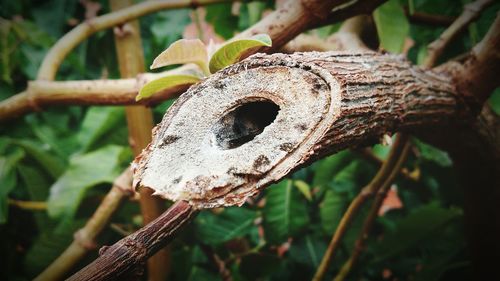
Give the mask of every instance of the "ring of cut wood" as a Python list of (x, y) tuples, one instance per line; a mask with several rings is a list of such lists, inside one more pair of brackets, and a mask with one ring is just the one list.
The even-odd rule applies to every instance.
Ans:
[[(340, 105), (339, 84), (330, 73), (312, 64), (302, 63), (292, 60), (266, 65), (239, 64), (225, 69), (197, 85), (192, 87), (174, 103), (155, 130), (152, 142), (134, 162), (134, 187), (144, 186), (154, 189), (154, 194), (173, 201), (185, 200), (197, 208), (209, 208), (234, 205), (242, 205), (248, 197), (253, 195), (269, 184), (280, 179), (304, 160), (303, 158), (313, 152), (313, 147), (326, 133), (339, 112)], [(217, 144), (214, 131), (223, 116), (252, 101), (270, 101), (279, 106), (279, 111), (274, 121), (251, 140), (235, 148), (222, 148)]]

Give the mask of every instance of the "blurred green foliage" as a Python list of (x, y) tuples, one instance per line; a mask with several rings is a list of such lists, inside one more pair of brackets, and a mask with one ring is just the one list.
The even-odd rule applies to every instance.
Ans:
[[(5, 123), (0, 126), (0, 250), (3, 259), (0, 265), (0, 280), (30, 280), (59, 255), (72, 240), (74, 231), (83, 225), (96, 208), (116, 175), (130, 163), (132, 155), (127, 142), (127, 128), (122, 107), (52, 107)], [(207, 251), (216, 253), (224, 261), (234, 280), (308, 280), (317, 268), (330, 238), (347, 206), (360, 190), (375, 174), (377, 166), (356, 152), (343, 151), (306, 167), (266, 190), (250, 203), (243, 206), (202, 212), (172, 245), (173, 269), (170, 280), (220, 280), (217, 270), (207, 257)], [(395, 184), (403, 207), (391, 210), (379, 217), (369, 238), (367, 248), (349, 280), (384, 280), (384, 275), (401, 280), (462, 280), (470, 276), (470, 263), (465, 251), (462, 192), (457, 183), (452, 161), (446, 153), (415, 139), (414, 150), (404, 167), (411, 171), (418, 169), (421, 175), (417, 182), (399, 177)], [(24, 89), (28, 80), (33, 79), (44, 56), (52, 45), (77, 22), (84, 21), (85, 10), (78, 0), (18, 1), (2, 0), (0, 4), (0, 101)], [(455, 16), (461, 13), (463, 1), (447, 0), (392, 0), (375, 12), (375, 21), (384, 50), (399, 52), (406, 37), (410, 37), (414, 43), (408, 52), (409, 59), (416, 63), (425, 56), (425, 47), (441, 33), (445, 27), (411, 23), (401, 11), (410, 5), (417, 12)], [(69, 55), (58, 72), (57, 80), (117, 78), (118, 74), (113, 37), (111, 31), (102, 31), (92, 36)], [(171, 43), (180, 38), (186, 26), (191, 23), (191, 9), (160, 12), (141, 18), (141, 30), (147, 67), (157, 55)], [(227, 39), (258, 21), (266, 10), (275, 7), (271, 1), (254, 3), (220, 4), (207, 7), (205, 19), (219, 36)], [(500, 6), (497, 2), (446, 50), (441, 62), (467, 52), (486, 32)], [(351, 226), (326, 278), (331, 278), (350, 255), (363, 221), (362, 215)], [(131, 201), (124, 204), (111, 222), (129, 229), (138, 229), (137, 217), (140, 213), (137, 203)], [(47, 211), (27, 211), (8, 205), (8, 199), (49, 202)], [(121, 238), (121, 234), (108, 227), (99, 238), (99, 244), (109, 244)], [(172, 101), (168, 101), (154, 108), (155, 118), (158, 122)], [(315, 32), (323, 37), (336, 30), (338, 25), (320, 28)], [(500, 112), (500, 94), (498, 90), (490, 101), (496, 112)], [(373, 151), (385, 158), (387, 147), (377, 145)], [(102, 6), (99, 14), (109, 11), (107, 1), (99, 1)], [(98, 255), (94, 251), (78, 266), (82, 266)]]

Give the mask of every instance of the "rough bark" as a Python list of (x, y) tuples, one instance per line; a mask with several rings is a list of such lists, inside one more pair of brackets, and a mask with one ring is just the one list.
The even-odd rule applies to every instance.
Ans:
[(69, 281), (123, 280), (127, 278), (134, 280), (136, 279), (132, 276), (141, 275), (142, 268), (146, 261), (151, 256), (173, 239), (176, 233), (196, 215), (196, 211), (187, 203), (182, 200), (176, 203), (158, 218), (131, 235), (124, 238), (110, 247), (104, 247), (100, 249), (100, 257), (68, 279)]
[[(157, 195), (173, 200), (185, 200), (197, 208), (204, 208), (243, 204), (247, 198), (301, 166), (319, 158), (346, 148), (376, 142), (383, 134), (399, 131), (417, 131), (427, 127), (447, 124), (469, 113), (467, 107), (458, 96), (451, 78), (445, 75), (413, 66), (401, 57), (370, 52), (358, 53), (313, 52), (292, 54), (255, 55), (212, 76), (203, 82), (192, 87), (176, 101), (154, 132), (153, 141), (134, 162), (134, 185), (151, 187)], [(269, 106), (279, 106), (279, 111), (269, 115)], [(270, 122), (261, 122), (270, 115)], [(252, 105), (256, 108), (244, 112)]]

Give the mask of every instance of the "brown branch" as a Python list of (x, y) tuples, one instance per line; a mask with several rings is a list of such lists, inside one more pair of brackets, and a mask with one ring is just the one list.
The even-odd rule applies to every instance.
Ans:
[(146, 83), (164, 75), (174, 74), (192, 67), (188, 66), (174, 71), (168, 71), (157, 74), (142, 74), (130, 79), (102, 80), (61, 81), (47, 81), (41, 80), (29, 82), (28, 87), (25, 91), (17, 94), (1, 102), (0, 103), (0, 122), (8, 120), (28, 113), (42, 110), (48, 106), (91, 105), (131, 105), (133, 104), (151, 106), (155, 105), (163, 101), (176, 97), (183, 92), (190, 86), (189, 84), (177, 86), (158, 93), (149, 98), (136, 102), (135, 99), (139, 89)]
[(127, 168), (115, 181), (111, 189), (90, 219), (86, 222), (85, 226), (76, 232), (74, 240), (66, 250), (33, 280), (40, 281), (47, 281), (62, 280), (67, 274), (87, 253), (95, 248), (95, 239), (102, 231), (109, 221), (111, 217), (118, 208), (123, 200), (135, 192), (131, 188), (132, 178), (131, 171)]
[(141, 274), (141, 266), (146, 263), (147, 259), (163, 247), (174, 238), (181, 228), (190, 222), (197, 212), (188, 203), (183, 201), (178, 201), (159, 217), (131, 235), (124, 238), (111, 246), (101, 248), (99, 257), (91, 263), (68, 279), (72, 281), (122, 280), (126, 276)]
[(135, 19), (154, 12), (166, 9), (173, 9), (202, 6), (214, 3), (226, 2), (229, 0), (158, 0), (156, 1), (145, 1), (134, 5), (116, 12), (110, 13), (87, 20), (80, 24), (65, 35), (49, 50), (43, 61), (38, 73), (37, 79), (42, 80), (54, 80), (60, 65), (68, 54), (80, 43), (93, 34), (97, 32)]
[[(114, 35), (120, 73), (122, 77), (126, 78), (133, 77), (144, 71), (144, 58), (139, 25), (138, 20), (134, 20), (114, 29)], [(129, 143), (135, 157), (148, 145), (151, 140), (151, 134), (153, 127), (153, 115), (151, 109), (145, 107), (140, 105), (134, 105), (125, 107), (129, 136)], [(152, 221), (163, 213), (165, 202), (160, 198), (156, 197), (152, 197), (152, 192), (146, 188), (138, 190), (140, 197), (139, 202), (144, 223), (146, 224)], [(152, 281), (164, 281), (170, 272), (170, 252), (168, 247), (160, 250), (148, 260), (148, 279)], [(111, 10), (115, 12), (132, 5), (132, 0), (110, 0)]]
[[(384, 160), (375, 155), (370, 149), (365, 147), (366, 148), (362, 148), (354, 150), (354, 151), (360, 155), (366, 160), (377, 165), (379, 169), (380, 168), (384, 162)], [(402, 168), (400, 171), (400, 176), (408, 180), (413, 181), (418, 181), (419, 179), (419, 174), (418, 170), (410, 171), (406, 168)]]
[(369, 184), (363, 188), (356, 198), (352, 201), (344, 215), (342, 217), (337, 228), (334, 233), (321, 262), (312, 280), (315, 281), (321, 281), (323, 278), (331, 261), (340, 245), (342, 240), (350, 225), (368, 199), (372, 197), (379, 192), (386, 182), (388, 182), (391, 178), (390, 176), (395, 173), (399, 173), (397, 166), (401, 159), (406, 158), (408, 143), (407, 136), (399, 134), (387, 159), (377, 173), (375, 177), (371, 180)]
[(267, 47), (259, 48), (253, 52), (272, 52), (278, 49), (307, 29), (313, 28), (341, 21), (357, 15), (369, 13), (379, 5), (388, 0), (361, 0), (357, 1), (353, 4), (347, 5), (345, 0), (324, 1), (318, 0), (289, 0), (280, 8), (266, 17), (258, 23), (236, 36), (238, 38), (244, 38), (261, 33), (265, 33), (269, 34), (273, 41), (273, 45), (271, 48)]
[(427, 67), (434, 66), (438, 58), (444, 51), (447, 46), (473, 21), (479, 17), (480, 13), (490, 5), (493, 4), (493, 0), (478, 0), (464, 6), (464, 12), (454, 21), (452, 25), (443, 32), (438, 39), (431, 43), (428, 47), (428, 53), (423, 65)]
[(356, 15), (369, 15), (379, 6), (388, 1), (386, 0), (358, 0), (345, 3), (345, 5), (338, 6), (331, 10), (330, 14), (325, 18), (315, 23), (311, 28), (314, 28), (329, 24), (340, 22), (344, 20), (348, 19)]
[(338, 281), (346, 280), (345, 279), (357, 262), (365, 246), (366, 239), (367, 239), (377, 216), (378, 216), (379, 210), (392, 184), (402, 167), (407, 158), (410, 148), (410, 144), (408, 141), (404, 141), (398, 145), (403, 147), (402, 148), (397, 156), (397, 160), (382, 184), (377, 187), (377, 190), (373, 190), (376, 196), (369, 213), (363, 224), (362, 230), (355, 243), (354, 249), (349, 259), (345, 262), (336, 278), (333, 280)]
[(499, 13), (483, 40), (472, 50), (470, 56), (459, 70), (454, 73), (455, 79), (457, 86), (464, 94), (466, 98), (475, 100), (478, 109), (484, 103), (494, 89), (500, 85), (500, 79), (497, 78), (500, 71), (500, 13)]
[[(500, 202), (500, 141), (500, 118), (486, 104), (477, 118), (469, 118), (451, 128), (446, 128), (446, 135), (433, 134), (431, 131), (427, 136), (429, 142), (444, 149), (449, 152), (457, 172), (460, 184), (464, 191), (464, 208), (465, 232), (468, 244), (468, 250), (472, 263), (474, 276), (479, 280), (498, 279), (497, 262), (500, 258), (500, 210), (498, 202)], [(475, 113), (480, 111), (482, 101), (486, 100), (494, 88), (499, 86), (500, 81), (498, 78), (500, 59), (498, 47), (500, 43), (500, 17), (497, 13), (496, 19), (485, 37), (473, 50), (470, 57), (463, 66), (457, 66), (456, 62), (443, 65), (443, 70), (448, 71), (453, 75), (457, 88), (464, 92), (467, 101), (473, 104)]]

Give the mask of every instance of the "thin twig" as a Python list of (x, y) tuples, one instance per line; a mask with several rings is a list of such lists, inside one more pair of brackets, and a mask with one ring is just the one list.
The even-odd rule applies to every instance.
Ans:
[(8, 202), (8, 204), (24, 210), (37, 211), (42, 211), (47, 209), (47, 202), (45, 201), (27, 201), (11, 199), (9, 197)]
[(95, 249), (95, 239), (102, 231), (114, 213), (118, 208), (123, 200), (133, 194), (132, 183), (132, 175), (130, 169), (127, 168), (115, 181), (112, 188), (104, 198), (92, 217), (86, 223), (86, 225), (75, 233), (74, 240), (68, 248), (55, 260), (38, 276), (33, 280), (38, 281), (45, 281), (62, 280), (71, 269), (91, 250)]
[(376, 193), (376, 196), (369, 213), (363, 225), (361, 233), (355, 243), (355, 246), (353, 252), (347, 262), (345, 262), (336, 278), (333, 280), (338, 281), (343, 281), (357, 262), (365, 246), (365, 243), (368, 236), (378, 214), (380, 208), (386, 196), (388, 191), (403, 165), (406, 160), (410, 150), (410, 141), (405, 141), (400, 144), (404, 147), (398, 156), (397, 161), (392, 170)]
[(464, 6), (464, 10), (462, 14), (454, 21), (452, 25), (445, 30), (439, 37), (439, 38), (431, 43), (428, 47), (428, 53), (423, 65), (430, 68), (435, 65), (437, 60), (441, 55), (444, 51), (447, 46), (473, 21), (479, 17), (480, 13), (490, 5), (493, 4), (493, 0), (478, 0)]
[(351, 203), (342, 218), (331, 240), (320, 264), (312, 280), (314, 281), (318, 281), (322, 280), (327, 270), (330, 263), (341, 243), (342, 239), (351, 223), (357, 215), (364, 204), (367, 200), (375, 195), (395, 168), (406, 145), (408, 137), (406, 135), (398, 134), (396, 139), (386, 161), (382, 165), (378, 172), (368, 185), (364, 187)]

